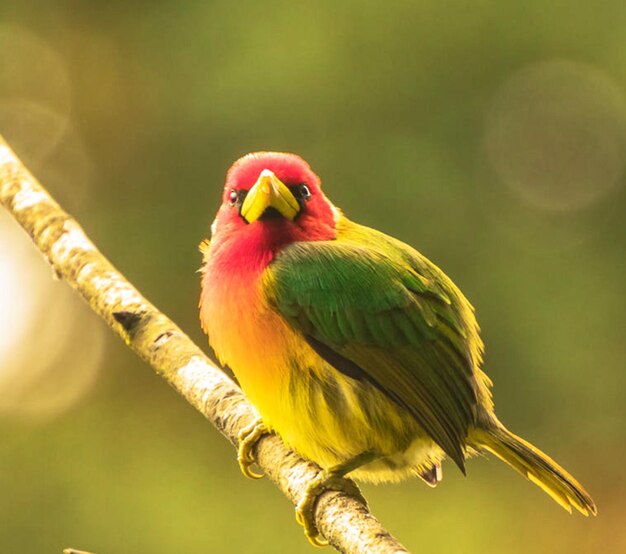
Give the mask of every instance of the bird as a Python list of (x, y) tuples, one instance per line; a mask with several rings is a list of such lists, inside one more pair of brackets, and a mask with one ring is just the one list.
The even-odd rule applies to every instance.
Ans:
[(414, 476), (435, 487), (442, 479), (442, 462), (448, 457), (465, 475), (467, 458), (480, 453), (489, 452), (537, 485), (569, 512), (574, 508), (586, 516), (598, 513), (593, 499), (572, 475), (532, 444), (509, 431), (496, 416), (491, 392), (492, 382), (482, 368), (484, 348), (473, 306), (443, 271), (411, 246), (382, 232), (351, 221), (323, 192), (320, 178), (299, 155), (283, 152), (257, 152), (244, 155), (228, 169), (220, 207), (211, 226), (211, 237), (200, 245), (203, 258), (199, 309), (201, 325), (219, 362), (230, 369), (261, 417), (241, 433), (238, 459), (245, 475), (259, 478), (251, 469), (254, 446), (263, 434), (273, 432), (280, 436), (288, 447), (322, 468), (296, 507), (296, 516), (313, 544), (327, 544), (315, 525), (315, 505), (321, 493), (328, 489), (353, 490), (344, 477), (370, 483), (396, 482)]

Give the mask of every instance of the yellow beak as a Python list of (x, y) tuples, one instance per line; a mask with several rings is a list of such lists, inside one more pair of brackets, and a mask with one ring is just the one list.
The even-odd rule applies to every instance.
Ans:
[(300, 205), (287, 186), (278, 179), (272, 171), (265, 169), (261, 173), (258, 179), (249, 191), (245, 199), (241, 208), (241, 215), (248, 223), (252, 223), (260, 218), (268, 208), (273, 208), (278, 211), (281, 215), (292, 221), (300, 211)]

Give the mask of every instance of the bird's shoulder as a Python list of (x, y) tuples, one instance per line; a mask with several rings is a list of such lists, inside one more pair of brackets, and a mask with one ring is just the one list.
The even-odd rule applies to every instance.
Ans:
[(301, 291), (329, 288), (341, 290), (349, 300), (353, 294), (381, 295), (393, 303), (405, 299), (406, 295), (418, 295), (461, 310), (472, 312), (473, 308), (449, 277), (425, 256), (407, 244), (378, 230), (361, 225), (342, 217), (337, 224), (337, 235), (334, 240), (299, 242), (288, 245), (277, 255), (268, 272), (268, 280), (281, 282)]

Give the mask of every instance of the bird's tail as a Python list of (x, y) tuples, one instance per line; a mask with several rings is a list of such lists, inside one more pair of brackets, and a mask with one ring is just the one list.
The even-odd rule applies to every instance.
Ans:
[(496, 423), (493, 427), (482, 429), (476, 429), (472, 432), (471, 441), (473, 445), (491, 452), (521, 474), (540, 487), (565, 509), (571, 513), (573, 507), (586, 516), (590, 514), (596, 515), (597, 509), (593, 500), (577, 480), (544, 453), (523, 439), (510, 432), (502, 424)]

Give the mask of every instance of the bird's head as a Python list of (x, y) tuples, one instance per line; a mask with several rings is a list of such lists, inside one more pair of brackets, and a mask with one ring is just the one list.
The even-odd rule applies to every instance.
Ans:
[(234, 240), (256, 248), (273, 249), (295, 241), (329, 240), (336, 236), (335, 227), (341, 212), (322, 193), (319, 178), (302, 158), (291, 153), (259, 152), (249, 154), (236, 161), (227, 173), (221, 206), (212, 227), (212, 239), (217, 241)]

